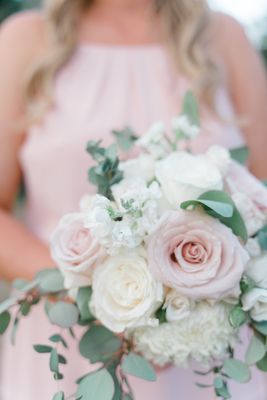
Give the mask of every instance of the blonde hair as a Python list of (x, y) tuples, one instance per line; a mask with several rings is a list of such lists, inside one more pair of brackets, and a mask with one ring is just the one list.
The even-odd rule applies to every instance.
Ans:
[[(218, 80), (218, 70), (208, 51), (207, 41), (210, 23), (210, 11), (205, 0), (154, 0), (157, 13), (161, 16), (167, 43), (173, 55), (177, 68), (191, 80), (193, 89), (198, 96), (204, 98), (212, 108), (215, 90)], [(46, 0), (44, 9), (46, 17), (49, 37), (52, 43), (52, 48), (47, 56), (30, 72), (26, 84), (26, 96), (31, 116), (35, 119), (44, 114), (51, 105), (52, 101), (53, 80), (56, 74), (69, 60), (76, 48), (79, 19), (83, 12), (92, 4), (94, 0)]]

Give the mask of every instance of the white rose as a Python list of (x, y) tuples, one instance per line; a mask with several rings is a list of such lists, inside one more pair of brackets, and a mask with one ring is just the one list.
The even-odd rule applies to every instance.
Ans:
[(161, 185), (164, 194), (168, 201), (173, 207), (178, 208), (183, 201), (198, 198), (203, 193), (210, 190), (223, 190), (223, 181), (222, 176), (219, 170), (207, 157), (200, 155), (193, 155), (183, 151), (172, 153), (163, 160), (157, 161), (155, 172), (157, 178)]
[(51, 239), (51, 253), (52, 257), (58, 266), (64, 277), (64, 281), (66, 289), (77, 288), (83, 286), (90, 286), (92, 273), (96, 265), (104, 260), (106, 254), (100, 244), (91, 234), (90, 230), (84, 227), (84, 215), (80, 213), (75, 213), (73, 214), (68, 214), (61, 219)]
[(120, 163), (119, 168), (124, 174), (124, 178), (127, 179), (134, 179), (142, 177), (145, 181), (149, 182), (150, 181), (154, 178), (155, 174), (155, 161), (153, 157), (147, 154), (143, 155), (142, 155), (137, 158), (128, 160), (129, 161), (122, 162)]
[(193, 307), (193, 303), (191, 300), (186, 297), (181, 295), (174, 290), (170, 290), (167, 295), (165, 301), (163, 308), (167, 309), (166, 310), (166, 318), (168, 322), (178, 321), (184, 318), (189, 316)]
[(266, 221), (266, 217), (265, 215), (250, 198), (246, 193), (237, 192), (232, 195), (232, 198), (236, 205), (244, 220), (249, 236), (252, 236), (260, 230), (264, 225)]
[(267, 321), (267, 291), (266, 289), (258, 288), (254, 288), (249, 292), (245, 294), (242, 298), (242, 302), (244, 311), (249, 311), (251, 316), (253, 320), (260, 322), (263, 321)]
[(192, 125), (190, 121), (186, 115), (183, 115), (173, 118), (172, 123), (172, 128), (174, 132), (179, 134), (179, 132), (182, 132), (187, 138), (192, 139), (199, 135), (200, 131), (200, 127), (193, 124)]
[(140, 253), (128, 253), (108, 258), (105, 263), (97, 268), (94, 272), (93, 277), (93, 293), (90, 306), (93, 312), (100, 322), (113, 332), (121, 333), (127, 328), (141, 326), (158, 324), (158, 320), (154, 319), (154, 313), (162, 303), (163, 299), (163, 290), (162, 285), (156, 282), (152, 277), (148, 269), (146, 258)]
[(261, 256), (250, 260), (248, 264), (247, 265), (246, 270), (245, 272), (247, 276), (253, 280), (258, 287), (262, 288), (267, 289), (267, 254), (265, 254)]
[(222, 174), (223, 176), (228, 172), (231, 162), (231, 157), (229, 151), (225, 148), (221, 146), (217, 145), (212, 145), (206, 153), (207, 158), (217, 167)]

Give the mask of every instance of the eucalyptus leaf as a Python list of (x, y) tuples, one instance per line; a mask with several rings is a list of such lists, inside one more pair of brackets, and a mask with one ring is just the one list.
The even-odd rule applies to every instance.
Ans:
[(35, 351), (38, 353), (49, 353), (51, 352), (53, 348), (51, 346), (43, 345), (35, 345), (33, 346)]
[(232, 327), (233, 326), (234, 328), (238, 328), (244, 324), (248, 319), (248, 314), (244, 311), (240, 305), (236, 305), (231, 311), (229, 317), (229, 321)]
[(220, 377), (218, 377), (214, 379), (214, 384), (215, 392), (218, 397), (222, 397), (225, 400), (231, 399), (231, 396), (228, 389), (227, 382)]
[(113, 130), (112, 133), (115, 137), (117, 141), (119, 147), (124, 151), (129, 151), (133, 146), (135, 142), (138, 138), (134, 133), (131, 128), (127, 127), (126, 128), (120, 131), (118, 130)]
[(14, 296), (7, 299), (0, 304), (0, 314), (8, 310), (18, 302), (19, 298), (19, 296)]
[(30, 312), (31, 308), (31, 304), (29, 304), (29, 303), (25, 301), (26, 302), (22, 302), (20, 307), (20, 311), (22, 315), (26, 317)]
[(130, 353), (124, 357), (121, 367), (124, 373), (132, 375), (148, 381), (156, 381), (156, 374), (152, 366), (145, 358), (132, 352)]
[(262, 321), (264, 322), (253, 322), (253, 326), (257, 331), (265, 336), (267, 336), (267, 321)]
[(245, 383), (249, 381), (251, 377), (250, 370), (248, 366), (243, 362), (239, 360), (235, 359), (228, 359), (224, 361), (224, 366), (223, 364), (224, 371), (227, 375), (228, 376), (234, 380), (241, 383)]
[(134, 400), (132, 396), (129, 394), (125, 394), (122, 396), (122, 400)]
[(18, 290), (25, 293), (37, 287), (38, 285), (38, 280), (36, 279), (30, 282), (26, 280), (22, 279), (16, 279), (13, 283), (12, 285), (14, 289)]
[(50, 366), (50, 370), (55, 373), (58, 373), (59, 371), (59, 359), (58, 355), (57, 350), (53, 348), (50, 354), (50, 362), (49, 360)]
[(259, 369), (264, 372), (267, 372), (267, 354), (265, 354), (265, 356), (259, 361), (258, 361), (256, 365), (257, 365), (258, 369)]
[(91, 312), (90, 313), (89, 304), (92, 294), (92, 288), (90, 287), (83, 287), (79, 289), (76, 301), (77, 301), (77, 304), (81, 317), (82, 320), (93, 320), (95, 319)]
[(238, 162), (238, 163), (242, 165), (246, 165), (247, 161), (248, 161), (249, 151), (248, 147), (244, 146), (230, 150), (230, 152), (231, 158)]
[(49, 313), (49, 318), (52, 323), (62, 328), (69, 328), (76, 324), (78, 320), (79, 316), (79, 313), (77, 307), (73, 304), (61, 301), (51, 306), (48, 313)]
[(82, 380), (79, 385), (77, 393), (77, 397), (82, 396), (82, 400), (112, 400), (114, 393), (115, 389), (113, 380), (109, 372), (105, 369), (101, 369), (89, 375)]
[(184, 97), (183, 101), (182, 114), (186, 115), (191, 123), (197, 126), (200, 126), (200, 122), (199, 109), (198, 103), (192, 91), (187, 91)]
[(54, 343), (60, 343), (66, 348), (68, 348), (68, 346), (66, 342), (62, 336), (58, 334), (54, 334), (56, 335), (53, 335), (48, 339)]
[(63, 392), (61, 391), (57, 393), (56, 393), (53, 398), (52, 400), (65, 400), (65, 397)]
[(113, 355), (116, 352), (120, 349), (121, 345), (120, 339), (110, 331), (104, 327), (99, 325), (92, 325), (90, 329), (85, 333), (81, 340), (79, 344), (79, 349), (82, 356), (90, 360), (91, 363), (93, 363), (101, 361), (105, 361)]
[(200, 205), (207, 214), (220, 220), (222, 223), (230, 228), (236, 236), (239, 236), (245, 243), (248, 238), (247, 230), (243, 219), (233, 201), (229, 195), (226, 192), (214, 190), (203, 193), (197, 200), (189, 200), (184, 202), (179, 206), (183, 209), (186, 209), (191, 206), (195, 207)]
[(59, 292), (64, 290), (64, 278), (60, 271), (56, 269), (54, 269), (49, 272), (51, 273), (46, 273), (44, 277), (41, 279), (39, 284), (40, 288), (43, 292), (54, 293)]
[(247, 350), (245, 355), (245, 359), (247, 364), (252, 365), (256, 363), (262, 359), (265, 355), (266, 352), (265, 345), (257, 336), (253, 335), (251, 338), (248, 349)]
[(122, 391), (120, 382), (117, 376), (117, 368), (119, 364), (119, 359), (117, 359), (111, 364), (107, 367), (108, 372), (109, 372), (113, 379), (114, 383), (114, 394), (112, 400), (121, 400), (122, 395)]
[(1, 314), (0, 315), (0, 335), (3, 335), (7, 329), (9, 325), (11, 318), (10, 312), (6, 311)]
[(258, 241), (260, 246), (262, 250), (267, 251), (267, 226), (265, 226), (258, 232), (257, 237)]

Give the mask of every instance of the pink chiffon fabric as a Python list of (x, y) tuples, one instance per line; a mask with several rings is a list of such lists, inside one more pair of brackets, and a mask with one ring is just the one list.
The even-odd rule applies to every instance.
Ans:
[[(54, 91), (55, 106), (46, 116), (42, 123), (31, 128), (20, 153), (21, 166), (25, 180), (27, 195), (25, 215), (25, 223), (39, 238), (48, 243), (52, 232), (61, 215), (78, 210), (80, 197), (95, 189), (87, 182), (87, 170), (93, 164), (85, 150), (85, 146), (88, 140), (102, 140), (105, 145), (112, 141), (111, 130), (131, 126), (139, 136), (146, 131), (152, 123), (162, 120), (168, 125), (172, 117), (179, 113), (183, 96), (190, 85), (182, 75), (175, 72), (166, 51), (160, 46), (135, 46), (129, 47), (97, 45), (80, 45), (73, 57), (56, 77)], [(71, 347), (65, 353), (69, 361), (68, 365), (62, 368), (65, 378), (63, 382), (55, 383), (49, 370), (48, 356), (35, 354), (32, 344), (47, 344), (49, 336), (58, 332), (57, 327), (50, 327), (42, 307), (38, 306), (33, 313), (22, 322), (18, 330), (16, 347), (9, 345), (9, 339), (5, 338), (0, 350), (1, 360), (0, 400), (51, 400), (56, 390), (63, 389), (69, 396), (75, 392), (75, 379), (93, 369), (87, 361), (78, 356), (75, 342), (67, 332), (65, 336)], [(201, 390), (194, 385), (196, 380), (201, 381), (192, 371), (175, 368), (167, 368), (160, 372), (156, 383), (148, 383), (131, 377), (137, 400), (213, 400), (215, 397), (211, 389)], [(226, 91), (223, 87), (217, 92), (216, 103), (217, 112), (222, 118), (216, 119), (203, 108), (202, 113), (203, 119), (201, 135), (193, 140), (191, 144), (193, 152), (202, 152), (214, 143), (236, 148), (244, 143), (241, 133), (225, 121), (233, 121), (233, 111)], [(232, 384), (233, 400), (267, 400), (267, 378), (255, 371), (252, 382), (245, 386)], [(78, 329), (76, 333), (79, 337), (83, 331)]]

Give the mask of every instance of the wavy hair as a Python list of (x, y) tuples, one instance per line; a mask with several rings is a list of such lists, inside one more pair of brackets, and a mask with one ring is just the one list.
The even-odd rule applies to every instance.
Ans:
[[(219, 79), (218, 69), (209, 52), (208, 34), (210, 23), (210, 10), (205, 0), (155, 0), (155, 12), (160, 15), (167, 45), (172, 53), (177, 68), (189, 78), (197, 95), (202, 98), (213, 108), (215, 90)], [(44, 9), (49, 37), (52, 43), (52, 48), (46, 56), (31, 70), (26, 83), (26, 97), (29, 108), (29, 113), (34, 120), (45, 113), (52, 104), (53, 81), (56, 74), (70, 59), (77, 45), (78, 39), (78, 28), (79, 20), (84, 11), (92, 5), (94, 0), (46, 0)]]

